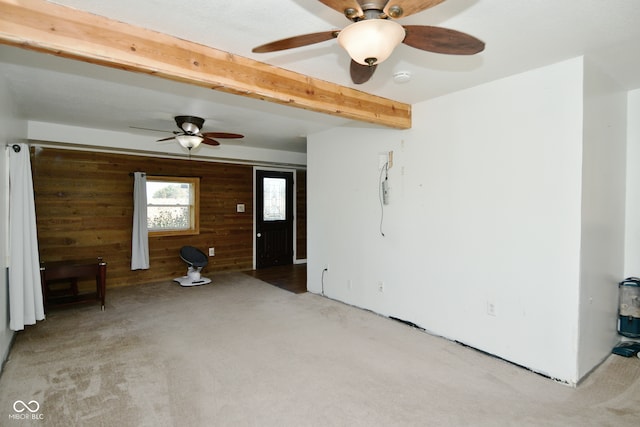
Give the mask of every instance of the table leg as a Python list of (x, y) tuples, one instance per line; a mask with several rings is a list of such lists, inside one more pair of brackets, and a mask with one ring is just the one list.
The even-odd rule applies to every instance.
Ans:
[(98, 295), (101, 301), (101, 308), (104, 312), (105, 308), (106, 286), (106, 262), (101, 262), (98, 266)]

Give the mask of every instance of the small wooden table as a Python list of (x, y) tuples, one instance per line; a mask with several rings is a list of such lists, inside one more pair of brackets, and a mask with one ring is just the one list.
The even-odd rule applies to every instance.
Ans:
[[(92, 259), (48, 262), (42, 262), (40, 268), (42, 291), (45, 306), (52, 303), (61, 304), (70, 304), (91, 301), (101, 301), (101, 310), (105, 310), (106, 280), (106, 271), (107, 263), (102, 258)], [(77, 284), (79, 278), (89, 278), (90, 276), (96, 279), (96, 293), (79, 294)], [(62, 290), (51, 290), (50, 285), (54, 282), (64, 282), (69, 281), (69, 287)]]

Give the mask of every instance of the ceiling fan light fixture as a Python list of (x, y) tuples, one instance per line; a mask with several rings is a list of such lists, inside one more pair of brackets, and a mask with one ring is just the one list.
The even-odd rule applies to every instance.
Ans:
[(393, 21), (384, 19), (366, 19), (368, 20), (359, 21), (350, 25), (341, 31), (338, 36), (338, 42), (348, 53), (353, 60), (360, 64), (369, 66), (381, 63), (389, 57), (397, 45), (401, 43), (404, 39), (406, 34), (404, 28), (399, 24)]
[(181, 146), (190, 150), (198, 147), (203, 140), (203, 138), (197, 135), (178, 135), (175, 137)]

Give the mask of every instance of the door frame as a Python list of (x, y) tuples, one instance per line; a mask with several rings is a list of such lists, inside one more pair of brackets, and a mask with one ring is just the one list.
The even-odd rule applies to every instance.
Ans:
[(297, 193), (297, 176), (296, 169), (274, 167), (254, 166), (253, 169), (253, 232), (252, 238), (253, 254), (253, 270), (256, 270), (257, 261), (256, 235), (257, 233), (257, 215), (256, 208), (257, 197), (256, 184), (257, 172), (258, 170), (265, 171), (288, 172), (292, 173), (293, 191), (293, 204), (292, 208), (293, 216), (293, 223), (292, 242), (293, 255), (292, 264), (296, 264), (297, 254), (297, 199), (296, 195)]

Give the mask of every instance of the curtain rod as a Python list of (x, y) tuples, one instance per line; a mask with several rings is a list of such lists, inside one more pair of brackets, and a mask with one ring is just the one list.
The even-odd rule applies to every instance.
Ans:
[(17, 153), (21, 151), (21, 147), (17, 144), (6, 144), (7, 149), (9, 147), (10, 147)]

